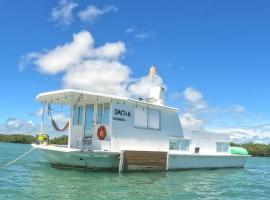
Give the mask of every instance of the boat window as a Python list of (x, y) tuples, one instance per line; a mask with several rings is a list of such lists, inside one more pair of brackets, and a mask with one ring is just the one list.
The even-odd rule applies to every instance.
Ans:
[(138, 128), (144, 128), (155, 129), (159, 130), (160, 128), (160, 111), (147, 108), (141, 107), (136, 107), (134, 111), (134, 126)]
[(103, 104), (98, 104), (97, 120), (97, 124), (104, 124), (108, 125), (110, 121), (110, 103), (101, 103)]
[(225, 142), (217, 142), (216, 145), (216, 151), (219, 152), (228, 152), (229, 148), (229, 143)]
[(102, 120), (103, 108), (103, 104), (98, 104), (97, 120), (97, 124), (102, 124)]
[(110, 121), (110, 103), (105, 103), (104, 106), (104, 112), (103, 119), (103, 123), (108, 125)]
[(188, 139), (180, 139), (179, 146), (179, 150), (186, 151), (188, 151), (190, 148), (190, 140)]
[(142, 107), (136, 107), (134, 113), (134, 123), (135, 127), (142, 128), (147, 128), (147, 109)]
[(177, 138), (171, 137), (173, 138), (169, 138), (169, 149), (172, 150), (188, 151), (190, 150), (190, 139), (183, 139)]
[(170, 138), (169, 141), (169, 150), (179, 150), (179, 139), (175, 138)]
[(148, 109), (148, 128), (155, 129), (160, 129), (160, 112), (158, 110)]
[(73, 109), (73, 125), (80, 125), (82, 124), (83, 112), (83, 106), (74, 106)]
[(195, 147), (195, 149), (194, 153), (199, 153), (200, 151), (200, 147)]

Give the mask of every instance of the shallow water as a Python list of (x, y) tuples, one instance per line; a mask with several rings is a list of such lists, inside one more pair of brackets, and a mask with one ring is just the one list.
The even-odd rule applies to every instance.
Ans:
[[(17, 199), (21, 200), (28, 199), (91, 199), (95, 200), (102, 199), (142, 199), (146, 200), (151, 199), (155, 200), (164, 199), (176, 200), (183, 199), (270, 199), (270, 158), (248, 158), (244, 169), (199, 170), (192, 170), (162, 173), (153, 172), (143, 173), (131, 173), (119, 174), (116, 172), (95, 172), (80, 170), (67, 170), (52, 168), (41, 156), (35, 149), (28, 156), (12, 165), (4, 168), (0, 168), (0, 199)], [(30, 149), (30, 145), (0, 143), (0, 165), (7, 163)]]

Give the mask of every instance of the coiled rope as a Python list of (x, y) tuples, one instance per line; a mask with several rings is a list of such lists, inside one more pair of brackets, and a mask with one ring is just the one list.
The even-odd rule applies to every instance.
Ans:
[(34, 147), (25, 153), (21, 155), (12, 161), (11, 161), (6, 164), (0, 167), (2, 168), (6, 167), (14, 163), (22, 158), (31, 152), (36, 148)]

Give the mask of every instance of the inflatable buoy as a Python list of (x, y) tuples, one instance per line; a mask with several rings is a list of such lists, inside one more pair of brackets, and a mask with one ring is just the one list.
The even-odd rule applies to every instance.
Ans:
[(106, 136), (106, 129), (104, 125), (102, 125), (98, 128), (97, 132), (97, 136), (99, 139), (100, 140), (104, 140)]

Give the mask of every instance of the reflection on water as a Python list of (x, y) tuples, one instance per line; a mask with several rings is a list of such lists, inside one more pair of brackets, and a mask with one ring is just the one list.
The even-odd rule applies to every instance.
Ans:
[[(146, 199), (151, 199), (155, 200), (160, 199), (220, 199), (270, 199), (270, 158), (249, 158), (244, 169), (201, 170), (190, 170), (164, 173), (152, 172), (119, 174), (116, 172), (99, 172), (65, 169), (67, 170), (53, 168), (41, 158), (37, 151), (33, 151), (28, 157), (9, 167), (0, 169), (0, 199), (85, 199)], [(0, 163), (8, 162), (29, 149), (30, 145), (0, 144)]]

